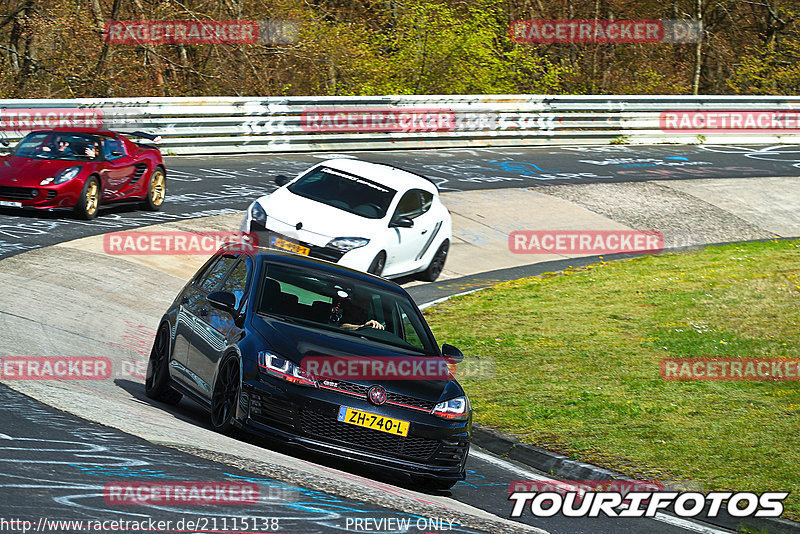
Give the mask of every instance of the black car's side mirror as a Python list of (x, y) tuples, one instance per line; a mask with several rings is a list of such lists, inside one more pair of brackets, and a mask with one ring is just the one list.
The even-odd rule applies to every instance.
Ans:
[(290, 181), (290, 179), (284, 175), (277, 175), (274, 180), (274, 182), (277, 186), (281, 187), (286, 184)]
[(456, 364), (464, 360), (464, 355), (459, 349), (452, 345), (446, 343), (442, 345), (442, 357), (450, 363)]
[(398, 227), (403, 228), (409, 228), (413, 227), (414, 223), (412, 219), (404, 216), (400, 216), (392, 220), (389, 224), (390, 228)]
[(207, 295), (206, 299), (214, 307), (232, 314), (235, 315), (235, 310), (236, 298), (232, 293), (225, 291), (216, 291)]

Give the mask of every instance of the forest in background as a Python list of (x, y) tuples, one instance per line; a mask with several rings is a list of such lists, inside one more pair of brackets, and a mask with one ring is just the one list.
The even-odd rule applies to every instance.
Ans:
[[(275, 96), (308, 95), (461, 94), (797, 94), (800, 87), (800, 34), (798, 30), (799, 0), (223, 0), (2, 0), (0, 7), (0, 98), (60, 98), (150, 96)], [(705, 32), (699, 44), (516, 44), (507, 36), (510, 21), (519, 19), (700, 19)], [(113, 20), (233, 20), (289, 20), (298, 24), (298, 40), (288, 45), (244, 44), (141, 45), (105, 43), (102, 35), (106, 22)]]

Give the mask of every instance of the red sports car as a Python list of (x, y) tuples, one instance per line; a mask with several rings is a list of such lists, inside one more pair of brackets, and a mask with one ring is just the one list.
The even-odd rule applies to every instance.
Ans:
[[(146, 209), (155, 211), (161, 209), (166, 193), (166, 172), (160, 152), (156, 147), (134, 142), (119, 133), (91, 128), (56, 128), (31, 132), (19, 142), (10, 155), (0, 156), (0, 207), (29, 208), (49, 210), (70, 209), (80, 218), (88, 220), (95, 217), (101, 205), (120, 202), (139, 202)], [(129, 135), (157, 141), (157, 137), (140, 132)]]

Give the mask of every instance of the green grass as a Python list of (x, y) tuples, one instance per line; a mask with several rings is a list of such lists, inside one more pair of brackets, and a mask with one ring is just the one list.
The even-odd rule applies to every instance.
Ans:
[(497, 373), (493, 379), (464, 379), (464, 385), (474, 406), (476, 422), (516, 435), (519, 439), (642, 479), (691, 480), (707, 490), (791, 491), (783, 517), (800, 519), (800, 382), (667, 382), (659, 377), (659, 360), (668, 357), (797, 357), (800, 344), (800, 241), (775, 241), (710, 247), (701, 250), (611, 262), (506, 283), (429, 308), (425, 314), (437, 338), (460, 347), (468, 357), (493, 357)]

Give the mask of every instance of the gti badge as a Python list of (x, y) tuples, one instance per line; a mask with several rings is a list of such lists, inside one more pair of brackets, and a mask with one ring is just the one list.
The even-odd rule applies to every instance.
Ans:
[(381, 405), (385, 403), (387, 399), (387, 394), (385, 389), (381, 386), (374, 386), (369, 389), (368, 393), (369, 401), (375, 405)]

